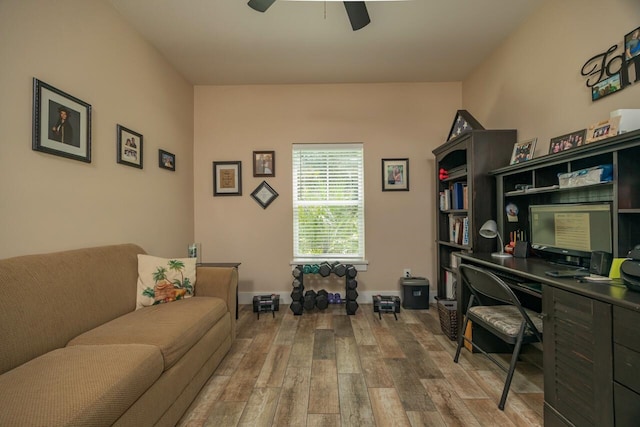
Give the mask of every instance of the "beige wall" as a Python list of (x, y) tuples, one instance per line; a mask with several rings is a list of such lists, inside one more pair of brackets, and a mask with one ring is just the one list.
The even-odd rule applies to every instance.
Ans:
[[(204, 261), (240, 261), (240, 293), (259, 293), (276, 291), (286, 294), (291, 290), (292, 228), (291, 149), (293, 143), (326, 142), (363, 142), (365, 155), (366, 257), (370, 263), (368, 270), (358, 275), (360, 293), (387, 290), (399, 290), (398, 280), (404, 267), (411, 268), (414, 275), (427, 276), (434, 284), (434, 162), (431, 150), (445, 141), (456, 110), (461, 106), (461, 83), (426, 84), (407, 84), (316, 85), (195, 87), (195, 237), (201, 242)], [(265, 211), (249, 195), (264, 179), (252, 177), (252, 154), (253, 150), (276, 150), (276, 177), (265, 179), (280, 195)], [(242, 161), (243, 196), (213, 197), (212, 161)], [(381, 192), (381, 158), (410, 158), (410, 192)]]
[(610, 111), (623, 108), (640, 108), (640, 82), (619, 92), (592, 103), (585, 78), (581, 76), (581, 68), (589, 58), (603, 52), (616, 43), (621, 44), (625, 34), (640, 26), (640, 3), (636, 0), (610, 0), (606, 2), (593, 0), (546, 0), (532, 17), (526, 22), (467, 79), (463, 83), (463, 105), (487, 128), (518, 128), (519, 140), (537, 137), (536, 157), (547, 154), (550, 138), (585, 128), (609, 117)]
[[(0, 257), (114, 243), (135, 242), (151, 253), (166, 256), (186, 255), (187, 243), (193, 240), (193, 88), (164, 61), (157, 52), (139, 37), (108, 3), (101, 0), (74, 0), (56, 1), (13, 0), (0, 2), (0, 140)], [(92, 164), (85, 163), (31, 150), (32, 106), (32, 82), (33, 76), (92, 105)], [(144, 135), (144, 170), (116, 164), (116, 124), (121, 124)], [(177, 169), (175, 173), (157, 168), (159, 147), (177, 155)]]

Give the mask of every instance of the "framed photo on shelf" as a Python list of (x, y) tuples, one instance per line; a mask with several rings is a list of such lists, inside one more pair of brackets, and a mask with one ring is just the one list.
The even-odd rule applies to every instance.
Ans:
[(143, 135), (118, 124), (117, 127), (117, 163), (142, 169), (143, 167)]
[(560, 152), (586, 144), (585, 137), (586, 139), (586, 129), (582, 129), (568, 134), (557, 137), (551, 138), (549, 146), (549, 154), (552, 154)]
[(533, 159), (537, 138), (515, 143), (510, 163), (512, 165), (524, 162)]
[(214, 196), (238, 196), (242, 195), (242, 184), (241, 161), (222, 161), (218, 162), (213, 162), (213, 180)]
[(252, 198), (265, 209), (278, 197), (278, 193), (264, 180), (251, 194)]
[(175, 155), (166, 151), (159, 149), (159, 167), (165, 169), (173, 171), (175, 171)]
[(275, 151), (253, 151), (253, 177), (275, 177)]
[(32, 146), (33, 150), (90, 163), (91, 159), (91, 115), (92, 109), (91, 105), (48, 84), (33, 78), (33, 105)]
[(614, 116), (609, 119), (590, 126), (587, 129), (586, 144), (605, 139), (617, 135), (621, 116)]
[(409, 158), (400, 158), (398, 159), (382, 159), (382, 191), (409, 191)]

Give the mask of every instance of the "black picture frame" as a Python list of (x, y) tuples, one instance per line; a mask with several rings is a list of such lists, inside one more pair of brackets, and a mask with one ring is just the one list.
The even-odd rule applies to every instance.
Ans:
[(242, 196), (242, 166), (241, 161), (213, 161), (213, 196)]
[(475, 130), (484, 130), (484, 127), (466, 110), (457, 110), (456, 115), (452, 124), (447, 141), (451, 140), (461, 135), (469, 132)]
[(143, 169), (143, 135), (130, 129), (118, 124), (116, 129), (117, 137), (117, 163), (141, 169)]
[(174, 154), (161, 149), (158, 149), (158, 164), (160, 168), (169, 170), (174, 171), (176, 170), (176, 159)]
[(576, 147), (581, 146), (586, 144), (586, 134), (587, 128), (557, 137), (551, 138), (549, 145), (549, 154), (553, 154), (571, 149)]
[(278, 197), (278, 193), (265, 181), (264, 181), (251, 193), (251, 197), (264, 209), (265, 209)]
[(253, 151), (253, 177), (275, 177), (275, 151)]
[(409, 191), (409, 158), (396, 158), (394, 159), (382, 159), (382, 191)]
[(597, 83), (591, 87), (592, 101), (596, 101), (617, 92), (622, 89), (621, 77), (620, 73), (616, 73)]
[(38, 151), (84, 162), (91, 163), (91, 120), (92, 106), (85, 102), (36, 78), (33, 78), (33, 112), (32, 135), (32, 150)]

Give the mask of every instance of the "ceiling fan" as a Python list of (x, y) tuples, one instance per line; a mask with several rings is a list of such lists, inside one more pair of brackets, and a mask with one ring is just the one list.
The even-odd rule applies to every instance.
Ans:
[[(352, 27), (353, 31), (361, 29), (370, 23), (370, 18), (364, 1), (343, 1), (344, 5)], [(249, 0), (248, 6), (259, 12), (264, 12), (277, 0)], [(303, 1), (314, 1), (312, 0), (300, 0)], [(316, 0), (320, 2), (325, 0)], [(332, 2), (337, 0), (328, 0)]]

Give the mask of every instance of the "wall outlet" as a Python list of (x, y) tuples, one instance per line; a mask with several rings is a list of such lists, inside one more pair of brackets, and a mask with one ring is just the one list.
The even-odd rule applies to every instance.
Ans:
[(409, 268), (405, 268), (403, 271), (403, 277), (408, 278), (412, 277), (411, 274), (411, 269)]

